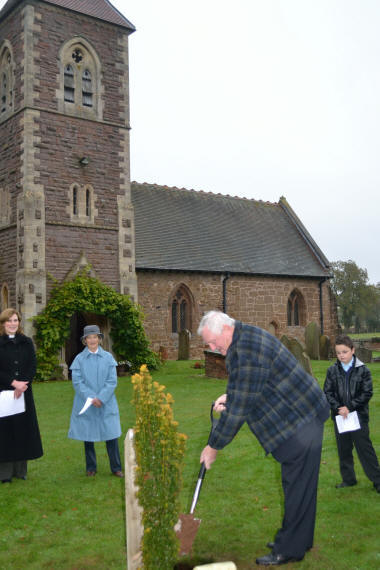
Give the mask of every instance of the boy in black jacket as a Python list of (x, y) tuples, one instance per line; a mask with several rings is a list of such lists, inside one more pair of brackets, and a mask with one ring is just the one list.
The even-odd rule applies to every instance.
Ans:
[[(350, 337), (340, 334), (336, 339), (335, 344), (337, 359), (336, 363), (328, 368), (324, 387), (324, 391), (331, 408), (331, 414), (334, 424), (342, 478), (342, 482), (336, 485), (337, 488), (349, 487), (357, 484), (352, 451), (354, 445), (365, 474), (372, 482), (377, 492), (380, 493), (380, 466), (369, 435), (369, 420), (368, 403), (372, 395), (372, 382), (370, 370), (356, 357), (353, 343)], [(346, 419), (349, 412), (357, 411), (360, 426), (358, 430), (339, 433), (334, 416), (339, 415)]]

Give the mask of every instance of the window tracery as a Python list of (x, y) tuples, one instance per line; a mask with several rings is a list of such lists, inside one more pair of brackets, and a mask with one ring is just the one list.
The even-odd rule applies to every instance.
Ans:
[(82, 38), (73, 38), (63, 46), (60, 53), (61, 73), (60, 82), (61, 88), (58, 94), (58, 106), (60, 111), (73, 115), (84, 116), (96, 116), (101, 119), (101, 100), (100, 93), (101, 81), (100, 83), (101, 70), (100, 61), (95, 51), (89, 43)]
[(186, 329), (192, 331), (192, 304), (190, 294), (186, 286), (184, 285), (180, 285), (173, 296), (171, 303), (171, 325), (172, 333), (178, 333)]
[(304, 315), (305, 311), (304, 309), (305, 305), (303, 297), (301, 293), (297, 290), (293, 290), (289, 296), (287, 304), (287, 322), (288, 326), (304, 326)]
[(14, 79), (13, 68), (13, 60), (10, 43), (5, 40), (0, 49), (0, 120), (6, 117), (13, 111), (14, 105), (14, 87), (13, 83)]

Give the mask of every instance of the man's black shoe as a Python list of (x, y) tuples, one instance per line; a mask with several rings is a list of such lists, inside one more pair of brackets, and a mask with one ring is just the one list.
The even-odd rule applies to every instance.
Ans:
[(303, 557), (298, 558), (289, 556), (285, 556), (280, 554), (275, 554), (272, 553), (256, 559), (256, 564), (261, 565), (267, 566), (272, 565), (280, 565), (292, 562), (296, 562), (301, 561)]
[(354, 486), (358, 483), (357, 482), (351, 483), (347, 483), (343, 481), (341, 483), (337, 484), (336, 483), (336, 488), (341, 488)]

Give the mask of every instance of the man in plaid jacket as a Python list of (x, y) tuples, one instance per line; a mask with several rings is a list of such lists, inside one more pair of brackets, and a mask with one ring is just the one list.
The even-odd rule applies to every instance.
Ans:
[(297, 360), (278, 339), (263, 329), (241, 323), (218, 311), (211, 311), (202, 318), (198, 331), (205, 343), (226, 356), (226, 367), (229, 374), (227, 392), (218, 398), (214, 409), (222, 413), (200, 457), (208, 470), (219, 452), (230, 442), (245, 422), (257, 438), (267, 454), (271, 453), (274, 458), (281, 463), (285, 510), (281, 529), (277, 532), (274, 542), (267, 545), (271, 548), (270, 554), (256, 559), (257, 563), (263, 565), (278, 565), (303, 559), (305, 552), (312, 547), (315, 523), (317, 491), (324, 423), (329, 416), (329, 406), (325, 396), (315, 379), (306, 372)]

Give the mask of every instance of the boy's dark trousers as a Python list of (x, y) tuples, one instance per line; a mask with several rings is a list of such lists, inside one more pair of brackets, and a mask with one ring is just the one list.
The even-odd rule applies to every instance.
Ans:
[(365, 422), (361, 422), (361, 429), (340, 434), (337, 429), (335, 420), (334, 425), (338, 451), (340, 466), (340, 470), (343, 482), (353, 486), (357, 482), (354, 468), (353, 447), (355, 447), (359, 459), (364, 471), (368, 478), (372, 481), (376, 488), (380, 486), (380, 468), (378, 460), (369, 435), (369, 425)]
[[(118, 442), (118, 438), (106, 441), (106, 446), (110, 464), (111, 471), (114, 473), (121, 470), (121, 462), (119, 449)], [(94, 442), (89, 442), (85, 441), (84, 444), (85, 449), (86, 467), (86, 471), (97, 471), (97, 463)]]

